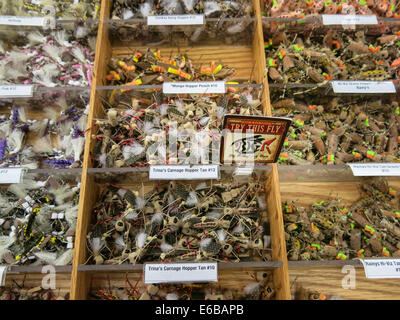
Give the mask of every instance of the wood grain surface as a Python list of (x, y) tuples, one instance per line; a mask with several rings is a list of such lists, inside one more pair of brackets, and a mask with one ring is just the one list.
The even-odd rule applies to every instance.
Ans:
[[(255, 58), (253, 54), (251, 46), (222, 46), (185, 47), (160, 48), (161, 56), (168, 58), (178, 54), (186, 54), (192, 61), (196, 67), (205, 67), (210, 65), (212, 61), (228, 66), (235, 69), (237, 73), (235, 77), (231, 80), (255, 81)], [(132, 48), (122, 47), (120, 48), (113, 48), (112, 55), (114, 57), (123, 57), (128, 55), (132, 55), (135, 49), (140, 50), (147, 50), (147, 47), (138, 47)]]
[[(325, 181), (315, 182), (280, 182), (280, 189), (282, 201), (293, 200), (296, 205), (309, 207), (316, 202), (332, 200), (338, 198), (342, 200), (343, 205), (348, 205), (358, 200), (360, 196), (360, 186), (362, 182), (362, 178), (358, 181), (329, 182)], [(396, 190), (400, 190), (400, 181), (391, 180), (388, 185)]]
[[(6, 274), (5, 288), (14, 288), (19, 286), (28, 289), (35, 287), (42, 286), (42, 281), (46, 274), (38, 273), (32, 273), (10, 274)], [(69, 297), (70, 293), (71, 277), (71, 273), (63, 273), (57, 272), (55, 276), (55, 289), (51, 291), (57, 296), (65, 297), (65, 296)], [(44, 278), (45, 281), (44, 284), (48, 284)]]
[[(338, 295), (344, 300), (400, 300), (400, 279), (367, 279), (365, 276), (364, 269), (361, 267), (355, 268), (355, 289), (344, 289), (342, 286), (342, 282), (344, 277), (349, 274), (349, 270), (347, 273), (342, 273), (342, 268), (328, 267), (327, 268), (321, 267), (297, 267), (295, 268), (289, 267), (290, 283), (293, 290), (294, 286), (293, 284), (295, 280), (306, 289), (320, 291), (326, 295)], [(349, 283), (345, 281), (345, 285)]]
[[(107, 273), (92, 273), (88, 275), (90, 283), (91, 291), (92, 293), (98, 290), (106, 290), (115, 293), (119, 290), (130, 289), (130, 286), (126, 279), (134, 286), (140, 278), (137, 287), (141, 293), (145, 290), (143, 279), (143, 274), (140, 272), (128, 272), (124, 273), (118, 272), (117, 273), (109, 272)], [(244, 287), (251, 283), (254, 283), (256, 278), (256, 272), (245, 270), (225, 270), (223, 271), (219, 271), (218, 276), (218, 284), (211, 284), (218, 287), (222, 290), (230, 290), (238, 292), (239, 295), (244, 293)], [(272, 273), (267, 270), (259, 272), (266, 273), (268, 278), (272, 280)], [(273, 284), (271, 283), (269, 285), (272, 289)]]

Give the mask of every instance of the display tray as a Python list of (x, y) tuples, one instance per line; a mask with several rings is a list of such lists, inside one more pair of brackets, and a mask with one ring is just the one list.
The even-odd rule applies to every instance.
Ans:
[(163, 284), (155, 285), (145, 284), (143, 278), (143, 274), (139, 272), (116, 273), (112, 272), (107, 273), (101, 272), (87, 274), (91, 285), (87, 297), (90, 300), (153, 300), (263, 300), (271, 300), (275, 299), (275, 293), (271, 272), (267, 270), (258, 271), (247, 270), (221, 270), (218, 275), (219, 283), (213, 283), (203, 284), (199, 283), (189, 284)]
[[(381, 36), (388, 32), (391, 27), (397, 29), (400, 22), (398, 18), (377, 17), (376, 22), (364, 24), (356, 19), (351, 17), (346, 20), (346, 15), (340, 15), (328, 24), (324, 24), (324, 19), (322, 14), (309, 17), (262, 17), (263, 30), (266, 35), (271, 35), (273, 31), (304, 32), (313, 32), (321, 34), (330, 30), (334, 30), (339, 32), (354, 31), (364, 31), (371, 35)], [(365, 22), (371, 21), (371, 16)]]
[(99, 19), (100, 15), (100, 10), (101, 0), (97, 0), (88, 2), (73, 3), (69, 1), (65, 1), (51, 2), (43, 4), (37, 1), (27, 0), (22, 3), (16, 2), (5, 2), (0, 5), (0, 15), (22, 17), (50, 17), (61, 20), (76, 20)]
[(2, 200), (1, 213), (1, 265), (7, 267), (7, 273), (28, 273), (41, 272), (43, 266), (47, 265), (54, 266), (57, 272), (71, 272), (74, 252), (74, 242), (79, 203), (80, 171), (69, 170), (61, 174), (56, 169), (40, 173), (22, 172), (19, 183), (17, 177), (11, 182), (10, 172), (6, 182), (4, 176), (0, 191)]
[[(265, 183), (257, 177), (257, 182), (253, 178), (237, 177), (238, 181), (232, 181), (232, 172), (221, 172), (221, 180), (217, 181), (213, 180), (214, 181), (177, 181), (175, 187), (167, 182), (148, 181), (148, 172), (124, 173), (126, 174), (107, 172), (107, 169), (103, 169), (101, 173), (89, 173), (88, 178), (90, 179), (92, 199), (91, 202), (86, 204), (88, 212), (84, 217), (84, 221), (80, 220), (79, 221), (84, 223), (84, 230), (83, 227), (79, 228), (82, 235), (79, 237), (81, 241), (85, 241), (84, 250), (80, 250), (79, 253), (81, 256), (80, 261), (82, 261), (78, 266), (78, 276), (81, 278), (85, 278), (85, 288), (87, 288), (87, 273), (93, 271), (99, 272), (110, 271), (117, 271), (142, 270), (144, 266), (140, 263), (152, 261), (157, 262), (179, 262), (185, 262), (217, 261), (221, 270), (229, 269), (264, 270), (277, 270), (275, 272), (279, 272), (279, 270), (283, 265), (281, 261), (279, 261), (278, 254), (274, 253), (274, 249), (278, 244), (274, 237), (279, 237), (279, 232), (273, 229), (276, 224), (276, 221), (271, 221), (267, 214), (268, 208), (268, 204), (265, 208), (266, 202), (262, 205), (264, 193), (259, 193), (263, 195), (257, 201), (261, 202), (258, 204), (254, 203), (258, 208), (259, 204), (263, 209), (258, 209), (248, 215), (245, 212), (247, 221), (249, 223), (254, 220), (253, 227), (255, 222), (263, 231), (263, 235), (267, 235), (267, 237), (262, 237), (263, 245), (257, 249), (253, 246), (245, 245), (248, 249), (236, 252), (243, 244), (239, 244), (241, 240), (235, 237), (233, 233), (238, 231), (236, 219), (241, 219), (240, 215), (234, 218), (235, 222), (230, 223), (233, 229), (230, 228), (224, 239), (217, 237), (218, 241), (213, 245), (218, 245), (217, 243), (222, 240), (228, 242), (233, 241), (239, 241), (234, 247), (235, 252), (230, 253), (233, 250), (229, 250), (228, 246), (224, 247), (225, 253), (219, 250), (218, 257), (210, 253), (202, 257), (197, 254), (192, 256), (191, 253), (198, 251), (206, 252), (208, 244), (202, 243), (196, 240), (197, 235), (187, 236), (190, 243), (190, 249), (185, 249), (185, 244), (180, 241), (186, 239), (186, 236), (180, 240), (181, 227), (184, 231), (185, 226), (177, 226), (180, 222), (175, 226), (177, 227), (165, 225), (168, 221), (174, 225), (174, 221), (167, 217), (172, 214), (168, 208), (163, 205), (161, 207), (165, 207), (163, 211), (165, 216), (164, 221), (160, 224), (163, 226), (157, 234), (162, 236), (164, 230), (171, 228), (177, 232), (178, 239), (172, 243), (168, 251), (164, 251), (164, 258), (159, 259), (163, 251), (156, 247), (164, 249), (166, 244), (164, 241), (171, 241), (170, 237), (166, 236), (161, 239), (159, 244), (152, 240), (149, 245), (149, 249), (139, 249), (142, 248), (146, 248), (148, 244), (142, 245), (138, 240), (140, 236), (136, 227), (134, 226), (141, 220), (134, 221), (130, 230), (136, 234), (133, 239), (132, 248), (131, 252), (143, 252), (138, 255), (129, 256), (122, 252), (122, 256), (117, 254), (117, 256), (110, 260), (109, 251), (100, 248), (100, 251), (94, 255), (93, 246), (94, 242), (99, 242), (94, 239), (96, 233), (95, 228), (100, 225), (98, 220), (96, 224), (96, 214), (93, 214), (93, 207), (96, 213), (99, 208), (97, 204), (99, 200), (102, 201), (104, 206), (108, 202), (105, 199), (101, 200), (99, 195), (106, 195), (108, 191), (105, 190), (113, 190), (120, 194), (125, 193), (123, 199), (128, 199), (126, 195), (133, 191), (137, 198), (135, 199), (143, 198), (144, 200), (156, 190), (161, 194), (165, 192), (176, 195), (174, 197), (178, 195), (172, 190), (177, 190), (180, 192), (189, 192), (187, 201), (191, 201), (189, 197), (197, 197), (198, 204), (206, 205), (208, 197), (203, 197), (210, 192), (216, 195), (221, 194), (217, 196), (215, 204), (210, 204), (208, 211), (213, 213), (214, 219), (209, 215), (204, 215), (199, 211), (200, 216), (208, 217), (203, 222), (216, 223), (222, 223), (218, 230), (211, 226), (204, 226), (205, 235), (200, 238), (207, 238), (206, 234), (213, 234), (217, 231), (219, 235), (223, 230), (222, 224), (225, 216), (226, 218), (225, 212), (222, 216), (217, 212), (221, 211), (217, 207), (226, 210), (226, 206), (221, 207), (221, 206), (217, 204), (218, 197), (222, 196), (220, 187), (222, 187), (224, 180), (235, 189), (233, 186), (237, 184), (247, 190), (252, 183), (256, 183), (262, 188), (265, 184), (269, 190), (265, 190), (271, 197), (271, 185), (269, 185), (271, 182), (271, 175)], [(154, 220), (153, 218), (156, 214), (149, 212), (154, 210), (153, 204), (158, 205), (154, 201), (150, 199), (145, 201), (146, 205), (139, 212), (147, 212), (148, 218)], [(223, 193), (224, 201), (242, 201), (243, 195), (236, 196), (231, 200), (227, 199), (228, 194)], [(248, 232), (253, 235), (258, 234), (258, 231), (252, 227), (252, 232), (250, 229), (243, 231), (246, 235)], [(130, 216), (126, 216), (123, 214), (120, 220), (129, 223)], [(257, 171), (257, 176), (263, 176), (265, 172), (261, 171)], [(189, 208), (184, 210), (183, 212), (188, 212), (188, 209), (197, 211), (196, 207)], [(111, 238), (111, 242), (106, 246), (111, 248), (113, 242)], [(115, 229), (110, 225), (112, 234)], [(184, 259), (179, 259), (185, 255), (189, 256)], [(204, 195), (201, 190), (205, 190), (207, 191)], [(216, 215), (220, 216), (220, 218), (215, 220)], [(99, 253), (102, 254), (103, 258), (99, 258)], [(209, 240), (214, 243), (210, 235)], [(109, 221), (112, 219), (108, 218), (104, 221)], [(244, 243), (248, 243), (249, 242), (244, 239)], [(247, 208), (252, 208), (250, 204)], [(234, 205), (241, 207), (238, 202), (238, 205)], [(248, 185), (249, 181), (253, 181)], [(211, 192), (213, 190), (218, 193)], [(139, 190), (139, 194), (135, 192)], [(211, 208), (215, 206), (215, 210)], [(90, 233), (87, 238), (88, 231)], [(172, 248), (176, 246), (176, 250)], [(186, 218), (188, 218), (187, 213), (186, 214)], [(156, 252), (158, 252), (158, 259)], [(195, 227), (196, 223), (192, 226)], [(233, 238), (229, 235), (232, 234)], [(245, 192), (247, 195), (249, 192)], [(161, 227), (159, 223), (157, 225)], [(99, 217), (97, 213), (97, 218)]]
[[(305, 125), (312, 127), (314, 117), (326, 118), (329, 103), (337, 101), (337, 105), (329, 116), (340, 115), (343, 110), (356, 113), (356, 128), (366, 137), (358, 151), (354, 142), (348, 149), (364, 155), (362, 161), (373, 161), (371, 151), (384, 157), (374, 163), (397, 161), (397, 150), (392, 150), (395, 134), (391, 121), (398, 121), (396, 112), (398, 93), (383, 94), (368, 92), (361, 95), (333, 93), (331, 80), (386, 80), (393, 82), (397, 91), (399, 78), (397, 62), (392, 66), (398, 57), (398, 20), (378, 17), (379, 25), (366, 27), (359, 24), (354, 31), (345, 30), (339, 25), (327, 29), (316, 23), (321, 17), (294, 20), (271, 17), (261, 18), (261, 1), (253, 0), (254, 11), (245, 37), (234, 40), (221, 37), (214, 39), (204, 37), (192, 42), (176, 37), (186, 32), (180, 27), (153, 28), (164, 33), (164, 40), (155, 31), (150, 42), (124, 42), (113, 33), (122, 27), (132, 31), (140, 27), (138, 21), (113, 20), (111, 0), (102, 0), (96, 38), (95, 31), (75, 21), (61, 23), (56, 31), (60, 32), (64, 23), (67, 33), (76, 37), (87, 32), (92, 36), (79, 39), (86, 46), (90, 46), (89, 59), (81, 63), (82, 74), (72, 77), (83, 81), (68, 84), (69, 78), (53, 78), (55, 86), (42, 87), (43, 77), (37, 74), (33, 96), (46, 101), (46, 108), (29, 98), (17, 100), (1, 100), (0, 111), (4, 121), (12, 121), (15, 108), (25, 108), (26, 119), (41, 120), (49, 117), (49, 109), (59, 113), (66, 106), (49, 98), (50, 92), (74, 92), (79, 99), (85, 93), (87, 125), (78, 129), (85, 146), (77, 168), (51, 168), (43, 156), (39, 165), (28, 169), (28, 173), (45, 174), (51, 173), (79, 175), (81, 179), (77, 225), (72, 266), (55, 268), (61, 279), (57, 282), (56, 295), (70, 294), (72, 300), (100, 298), (113, 301), (113, 293), (119, 298), (128, 298), (127, 289), (131, 294), (131, 298), (139, 298), (146, 290), (137, 292), (132, 288), (142, 273), (144, 260), (150, 261), (149, 256), (131, 255), (133, 264), (112, 259), (107, 250), (101, 252), (107, 263), (95, 264), (89, 233), (96, 223), (98, 211), (113, 197), (117, 203), (136, 190), (141, 197), (152, 189), (168, 193), (168, 182), (148, 179), (150, 169), (142, 164), (126, 166), (118, 162), (108, 166), (100, 166), (96, 146), (102, 137), (98, 126), (106, 120), (113, 121), (113, 114), (108, 111), (114, 107), (118, 113), (136, 109), (148, 110), (154, 101), (134, 101), (152, 88), (154, 95), (162, 89), (162, 83), (172, 81), (226, 81), (228, 87), (238, 91), (251, 89), (253, 102), (259, 100), (247, 114), (276, 115), (295, 118), (292, 128), (296, 134), (296, 138), (289, 136), (283, 153), (293, 151), (293, 142), (303, 141), (301, 133)], [(345, 260), (333, 259), (298, 261), (287, 261), (291, 247), (286, 245), (286, 228), (292, 224), (282, 204), (291, 199), (298, 206), (308, 206), (341, 197), (341, 205), (349, 206), (359, 198), (359, 189), (362, 179), (355, 177), (340, 155), (330, 151), (324, 155), (335, 154), (335, 163), (328, 165), (320, 161), (325, 159), (312, 148), (315, 160), (291, 165), (276, 164), (256, 166), (253, 173), (265, 175), (265, 179), (261, 184), (265, 206), (261, 217), (271, 244), (263, 250), (263, 257), (254, 255), (236, 262), (218, 257), (219, 275), (218, 287), (210, 291), (237, 289), (242, 299), (245, 287), (255, 281), (253, 276), (260, 272), (269, 272), (273, 295), (260, 298), (291, 299), (291, 290), (295, 280), (309, 290), (315, 290), (328, 296), (338, 295), (345, 299), (392, 299), (396, 297), (395, 280), (365, 279), (360, 263), (349, 254)], [(285, 32), (294, 57), (302, 56), (292, 47), (297, 44), (297, 34), (312, 34), (314, 40), (321, 43), (324, 37), (331, 42), (327, 52), (331, 55), (337, 43), (330, 40), (340, 39), (334, 69), (341, 69), (339, 59), (348, 58), (350, 78), (338, 73), (330, 80), (323, 73), (331, 74), (323, 60), (320, 72), (323, 78), (314, 75), (316, 80), (310, 82), (300, 64), (292, 70), (288, 79), (268, 79), (268, 70), (281, 63), (275, 42)], [(39, 286), (43, 276), (39, 266), (12, 266), (6, 280), (8, 286), (15, 285), (13, 276), (20, 283), (25, 275), (30, 287)], [(221, 180), (175, 181), (183, 187), (181, 191), (193, 191), (194, 186), (204, 182), (206, 186), (226, 182), (232, 190), (236, 184), (224, 178), (236, 172), (234, 167), (220, 166)], [(28, 43), (27, 32), (37, 43), (39, 29), (21, 29), (21, 38), (8, 26), (3, 29), (13, 37), (6, 47), (20, 49)], [(340, 286), (343, 278), (342, 267), (348, 265), (355, 267), (359, 290), (345, 290)], [(242, 18), (213, 18), (206, 19), (207, 31), (218, 23), (222, 26), (240, 24)], [(352, 48), (354, 52), (359, 49), (366, 54), (355, 65), (348, 48), (349, 42), (361, 40), (364, 35), (369, 42)], [(301, 102), (308, 110), (277, 108), (275, 104), (287, 99)], [(389, 241), (392, 247), (385, 245), (380, 254), (374, 253), (375, 257), (394, 257), (395, 251), (388, 238), (381, 241)], [(29, 79), (14, 75), (0, 83), (20, 84)], [(398, 178), (392, 177), (388, 179), (392, 192), (400, 188)], [(192, 286), (192, 291), (205, 298), (203, 288)], [(229, 91), (216, 99), (218, 105), (222, 97), (233, 97)], [(51, 50), (43, 55), (51, 65)], [(379, 143), (375, 132), (388, 139)], [(358, 111), (356, 104), (367, 114), (365, 119)], [(138, 65), (131, 61), (139, 51)], [(187, 34), (196, 31), (194, 27), (187, 27)], [(110, 100), (123, 96), (116, 105)], [(187, 68), (187, 57), (195, 68)], [(305, 50), (310, 50), (309, 42), (304, 41)], [(344, 141), (340, 140), (337, 147), (340, 152)], [(107, 190), (115, 193), (107, 197), (103, 197)], [(180, 287), (180, 292), (187, 294), (186, 287)], [(79, 59), (79, 54), (74, 49), (74, 59)], [(232, 106), (233, 114), (242, 112)], [(136, 243), (136, 233), (129, 239)], [(166, 95), (166, 99), (174, 99), (175, 95)], [(393, 216), (390, 225), (397, 225)], [(167, 253), (161, 260), (169, 261)], [(89, 84), (88, 72), (93, 71)], [(334, 124), (334, 120), (327, 120), (328, 125)], [(35, 137), (29, 137), (28, 142), (35, 141)], [(321, 106), (325, 111), (316, 114)], [(380, 225), (375, 231), (382, 234)], [(53, 65), (49, 72), (56, 72)], [(386, 62), (386, 50), (390, 59)], [(394, 158), (388, 159), (391, 151)], [(329, 149), (331, 143), (323, 145)], [(95, 56), (93, 68), (91, 59)], [(90, 86), (90, 100), (87, 96)], [(202, 119), (200, 126), (208, 119)]]
[[(163, 94), (159, 85), (145, 86), (149, 89), (142, 89), (143, 85), (134, 87), (124, 86), (113, 86), (108, 89), (98, 89), (97, 93), (101, 97), (102, 105), (95, 116), (94, 126), (91, 131), (91, 143), (93, 147), (91, 165), (96, 168), (109, 168), (146, 167), (150, 165), (185, 164), (220, 164), (220, 143), (222, 135), (224, 118), (226, 114), (263, 115), (263, 85), (257, 84), (227, 84), (226, 93), (220, 94)], [(198, 142), (197, 154), (189, 151)], [(160, 150), (165, 148), (165, 154)]]
[(50, 87), (89, 87), (92, 83), (94, 58), (98, 25), (97, 22), (84, 27), (83, 35), (79, 26), (72, 23), (71, 25), (52, 29), (34, 28), (24, 28), (20, 31), (18, 26), (0, 25), (1, 42), (0, 57), (1, 77), (0, 75), (0, 86), (27, 85)]
[[(396, 213), (398, 206), (397, 190), (400, 186), (396, 178), (364, 177), (354, 177), (350, 180), (338, 180), (343, 170), (336, 170), (332, 168), (319, 176), (317, 181), (312, 178), (312, 168), (309, 173), (310, 180), (305, 173), (300, 177), (292, 176), (288, 178), (287, 172), (282, 173), (280, 186), (283, 204), (289, 266), (342, 266), (349, 262), (361, 266), (352, 259), (360, 258), (397, 258), (399, 253), (397, 246), (399, 237)], [(336, 178), (332, 179), (336, 171)]]
[(214, 45), (251, 44), (257, 23), (257, 9), (258, 3), (251, 0), (245, 1), (234, 1), (227, 3), (208, 2), (204, 5), (200, 3), (170, 3), (165, 6), (153, 7), (152, 3), (139, 3), (120, 4), (114, 1), (110, 11), (109, 20), (105, 20), (106, 26), (109, 30), (110, 38), (113, 46), (124, 46), (127, 42), (131, 46), (144, 45), (154, 47), (176, 47), (199, 46), (214, 44)]
[[(209, 67), (212, 61), (230, 66), (238, 72), (229, 80), (239, 82), (264, 84), (264, 77), (265, 61), (262, 46), (262, 34), (258, 1), (254, 1), (257, 21), (256, 30), (250, 45), (240, 45), (236, 47), (228, 46), (214, 46), (210, 45), (196, 48), (160, 48), (160, 56), (169, 58), (171, 54), (185, 53), (193, 59), (193, 63), (201, 63), (202, 66)], [(90, 281), (87, 272), (81, 271), (89, 257), (86, 235), (91, 223), (92, 210), (95, 206), (100, 189), (93, 171), (90, 173), (85, 169), (93, 166), (92, 162), (94, 142), (91, 136), (86, 136), (83, 182), (80, 195), (86, 200), (80, 205), (77, 232), (81, 235), (77, 237), (71, 286), (71, 299), (85, 299), (89, 291)], [(110, 62), (112, 58), (122, 58), (134, 55), (136, 50), (145, 48), (133, 48), (112, 46), (114, 42), (110, 41), (109, 31), (104, 20), (110, 19), (111, 1), (103, 1), (98, 37), (96, 59), (94, 71), (95, 75), (91, 94), (90, 109), (88, 127), (92, 134), (96, 134), (95, 122), (105, 115), (103, 108), (104, 97), (100, 97), (105, 86), (114, 85), (107, 79), (110, 69)], [(271, 260), (279, 262), (281, 257), (286, 258), (283, 254), (285, 250), (282, 233), (277, 231), (282, 229), (282, 220), (280, 214), (279, 196), (277, 192), (276, 183), (277, 176), (276, 167), (272, 165), (266, 185), (267, 202), (271, 212), (270, 225), (271, 235)], [(288, 275), (285, 269), (286, 264), (282, 260), (282, 266), (274, 269), (274, 285), (277, 299), (289, 299)], [(267, 86), (263, 85), (263, 91), (262, 110), (264, 115), (271, 115), (268, 106)], [(110, 172), (118, 173), (119, 168), (110, 168)], [(106, 172), (102, 170), (100, 174), (103, 178), (108, 176)], [(126, 178), (131, 175), (125, 174)]]
[[(104, 190), (104, 182), (100, 183), (96, 183), (96, 174), (93, 173), (88, 175), (88, 179), (92, 196), (90, 201), (85, 203), (87, 213), (78, 220), (80, 235), (76, 245), (81, 248), (76, 254), (75, 261), (81, 261), (77, 267), (78, 271), (78, 278), (81, 284), (79, 288), (74, 290), (78, 290), (77, 294), (80, 299), (84, 299), (88, 284), (87, 272), (92, 271), (100, 272), (103, 270), (113, 271), (120, 270), (118, 271), (140, 270), (144, 267), (140, 265), (125, 264), (103, 265), (82, 265), (88, 262), (91, 254), (90, 250), (87, 245), (86, 230), (90, 230), (91, 216), (91, 212), (97, 201), (97, 194), (99, 194), (100, 190)], [(271, 211), (273, 215), (270, 220), (271, 244), (271, 250), (265, 250), (266, 254), (270, 256), (274, 261), (258, 262), (239, 262), (239, 264), (232, 262), (220, 262), (221, 269), (235, 269), (237, 268), (249, 270), (268, 269), (273, 269), (275, 285), (278, 289), (281, 284), (281, 280), (276, 277), (282, 276), (281, 269), (283, 266), (279, 260), (280, 255), (279, 250), (280, 246), (279, 239), (280, 233), (275, 231), (279, 223), (280, 219), (274, 216), (277, 212)], [(126, 188), (129, 184), (120, 182), (125, 181), (133, 180), (137, 183), (139, 178), (138, 173), (131, 176), (125, 172), (125, 178), (119, 181), (119, 187), (123, 187), (127, 189), (132, 189), (132, 187)], [(267, 183), (270, 197), (273, 197), (274, 188), (271, 184), (271, 176)], [(101, 182), (108, 173), (103, 171), (101, 174), (97, 174), (100, 178)], [(142, 179), (146, 180), (147, 173), (141, 173)], [(114, 180), (106, 179), (109, 181), (115, 181), (116, 173), (112, 173)], [(282, 290), (277, 290), (278, 296), (282, 294)], [(272, 209), (274, 202), (269, 202)], [(142, 185), (142, 187), (149, 188)], [(276, 252), (274, 248), (278, 249)]]
[(89, 101), (90, 88), (77, 88), (71, 87), (60, 89), (45, 87), (36, 88), (32, 93), (32, 97), (5, 98), (0, 101), (1, 130), (2, 148), (1, 157), (2, 161), (0, 168), (15, 166), (30, 169), (78, 168), (82, 167), (83, 153)]
[(280, 165), (341, 165), (349, 163), (369, 162), (373, 163), (392, 162), (398, 162), (398, 117), (397, 113), (398, 101), (398, 94), (379, 94), (372, 95), (350, 94), (343, 95), (328, 93), (323, 88), (302, 88), (272, 89), (271, 97), (274, 116), (282, 116), (291, 117), (293, 121), (283, 148), (279, 161)]
[[(62, 271), (55, 273), (55, 281), (50, 280), (50, 278), (45, 279), (46, 273), (44, 275), (39, 271), (38, 273), (10, 274), (6, 276), (5, 286), (0, 289), (1, 295), (1, 300), (70, 300), (70, 288), (71, 274)], [(45, 270), (49, 277), (49, 270)]]
[[(399, 294), (399, 289), (396, 281), (392, 279), (366, 279), (364, 271), (362, 267), (356, 267), (354, 270), (348, 267), (342, 273), (342, 267), (320, 267), (316, 266), (300, 267), (289, 265), (290, 281), (292, 288), (297, 283), (308, 290), (322, 293), (326, 296), (335, 296), (339, 299), (344, 300), (398, 300)], [(353, 271), (355, 275), (354, 288), (348, 288), (346, 285), (350, 285), (350, 281), (345, 279), (345, 287), (342, 286), (344, 277), (349, 275)]]
[[(357, 252), (345, 260), (336, 259), (336, 257), (326, 257), (321, 260), (291, 261), (291, 243), (287, 246), (289, 262), (288, 260), (291, 289), (298, 285), (310, 291), (321, 293), (328, 298), (347, 300), (374, 300), (397, 299), (397, 288), (393, 279), (367, 279), (362, 263), (357, 258)], [(360, 187), (367, 178), (353, 177), (349, 168), (334, 166), (325, 167), (321, 166), (298, 166), (297, 170), (286, 167), (280, 169), (280, 189), (283, 202), (291, 201), (299, 207), (310, 208), (312, 204), (323, 201), (327, 203), (335, 199), (341, 199), (340, 206), (350, 208), (360, 197)], [(388, 184), (394, 189), (399, 187), (398, 178), (387, 178)], [(389, 256), (377, 253), (374, 258), (395, 258), (391, 252)], [(350, 273), (355, 275), (354, 282), (350, 282), (348, 277)], [(291, 223), (285, 222), (285, 228)], [(372, 297), (371, 287), (374, 291)], [(323, 227), (318, 227), (324, 232)], [(322, 244), (318, 241), (309, 241), (314, 242)], [(351, 284), (355, 287), (348, 288)], [(364, 244), (366, 249), (368, 245)]]
[(264, 16), (276, 18), (291, 18), (300, 19), (317, 17), (324, 14), (337, 15), (373, 15), (380, 19), (389, 19), (387, 18), (397, 19), (400, 17), (399, 9), (394, 0), (383, 3), (375, 2), (362, 2), (350, 1), (345, 3), (339, 0), (334, 0), (328, 3), (317, 1), (297, 3), (292, 3), (286, 0), (272, 1), (274, 0), (262, 0), (260, 3)]
[(268, 21), (264, 23), (264, 44), (266, 55), (269, 81), (273, 83), (288, 84), (309, 84), (316, 83), (323, 85), (330, 81), (393, 81), (398, 82), (399, 76), (397, 71), (398, 63), (398, 45), (399, 37), (398, 32), (400, 25), (399, 19), (383, 20), (376, 25), (354, 25), (349, 27), (348, 25), (322, 26), (317, 22), (306, 22), (299, 25), (300, 21), (288, 23)]
[(117, 47), (134, 46), (166, 47), (175, 46), (184, 48), (189, 46), (198, 47), (211, 44), (216, 45), (250, 45), (255, 31), (257, 18), (205, 18), (203, 24), (199, 25), (178, 25), (174, 26), (166, 25), (159, 25), (149, 26), (146, 19), (120, 20), (107, 20), (106, 22), (109, 32), (112, 45)]

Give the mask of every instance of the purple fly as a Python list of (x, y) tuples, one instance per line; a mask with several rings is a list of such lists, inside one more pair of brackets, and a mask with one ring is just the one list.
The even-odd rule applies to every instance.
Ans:
[(0, 143), (0, 162), (1, 160), (2, 162), (4, 157), (7, 144), (7, 140), (4, 138), (3, 138)]

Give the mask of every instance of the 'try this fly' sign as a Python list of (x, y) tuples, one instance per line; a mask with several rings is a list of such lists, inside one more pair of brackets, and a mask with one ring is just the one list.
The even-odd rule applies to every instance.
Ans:
[(232, 163), (272, 163), (277, 161), (291, 121), (290, 119), (286, 118), (256, 116), (226, 115), (224, 121), (223, 139), (221, 145), (221, 163), (229, 164)]

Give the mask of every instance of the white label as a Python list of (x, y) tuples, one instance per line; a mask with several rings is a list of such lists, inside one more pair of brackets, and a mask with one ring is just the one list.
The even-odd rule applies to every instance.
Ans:
[(158, 283), (173, 283), (196, 282), (218, 282), (218, 268), (217, 263), (182, 263), (160, 264), (149, 263), (144, 265), (145, 284)]
[(0, 97), (10, 98), (17, 97), (32, 97), (33, 95), (33, 86), (31, 85), (12, 85), (10, 86), (0, 86)]
[(5, 284), (5, 278), (7, 270), (7, 266), (0, 266), (0, 287), (3, 287)]
[(25, 210), (26, 209), (30, 208), (30, 204), (28, 202), (24, 202), (23, 204), (22, 202), (22, 206)]
[(400, 259), (360, 259), (364, 267), (366, 278), (375, 279), (379, 278), (383, 279), (400, 278)]
[(392, 81), (332, 81), (332, 86), (335, 93), (396, 93), (396, 89)]
[(4, 169), (0, 169), (0, 184), (4, 184), (19, 183), (21, 182), (23, 170), (22, 168), (2, 168)]
[(225, 85), (225, 81), (213, 81), (211, 82), (163, 82), (163, 93), (168, 94), (186, 94), (184, 93), (192, 94), (219, 93), (226, 93)]
[(160, 15), (156, 16), (148, 16), (147, 19), (147, 24), (150, 25), (203, 25), (204, 23), (204, 15)]
[(172, 165), (170, 166), (150, 166), (149, 173), (149, 180), (194, 180), (215, 179), (219, 179), (219, 165), (197, 165), (193, 166), (187, 165)]
[(28, 196), (25, 197), (25, 199), (28, 203), (33, 204), (34, 202), (32, 198), (28, 195)]
[(46, 18), (40, 17), (32, 17), (26, 16), (28, 17), (22, 16), (0, 16), (0, 25), (6, 25), (27, 26), (45, 26), (46, 20)]
[(52, 213), (51, 218), (51, 219), (55, 220), (53, 219), (63, 219), (64, 217), (64, 213), (58, 213), (60, 214), (56, 213)]
[(252, 174), (254, 168), (252, 167), (240, 167), (236, 168), (233, 174), (235, 176), (247, 176)]
[(400, 176), (400, 163), (351, 163), (347, 165), (349, 165), (352, 171), (354, 176)]
[(68, 242), (67, 245), (67, 249), (72, 249), (74, 245), (72, 242)]
[(322, 15), (323, 24), (326, 25), (374, 25), (378, 24), (377, 17), (374, 15)]

